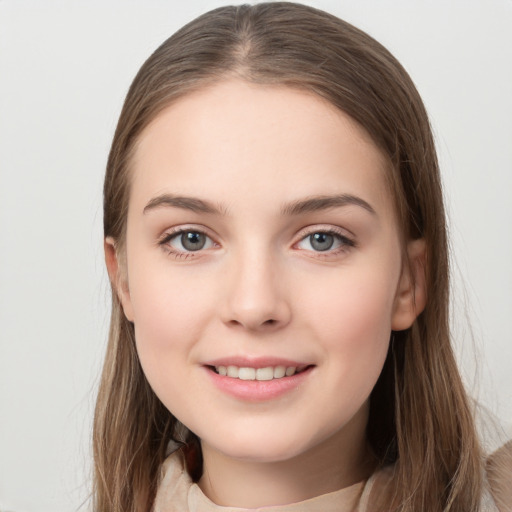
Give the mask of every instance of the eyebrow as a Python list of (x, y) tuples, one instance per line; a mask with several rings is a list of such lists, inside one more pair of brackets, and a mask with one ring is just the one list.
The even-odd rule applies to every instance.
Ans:
[[(290, 216), (324, 210), (332, 208), (354, 205), (363, 208), (373, 215), (377, 215), (373, 207), (367, 202), (361, 198), (350, 194), (342, 194), (338, 195), (328, 195), (314, 196), (292, 202), (284, 206), (281, 211), (281, 215)], [(204, 213), (218, 215), (225, 215), (227, 210), (208, 201), (198, 198), (168, 194), (162, 194), (150, 200), (144, 208), (143, 213), (145, 214), (152, 210), (163, 207), (173, 207), (187, 210), (199, 213)]]
[(162, 194), (150, 200), (143, 210), (144, 214), (151, 210), (163, 207), (174, 207), (192, 211), (194, 212), (221, 215), (225, 214), (225, 210), (223, 208), (219, 207), (208, 201), (197, 198), (182, 196), (178, 196), (170, 194)]
[(282, 215), (290, 215), (290, 216), (333, 208), (354, 205), (363, 208), (373, 215), (377, 215), (373, 207), (367, 202), (361, 198), (350, 194), (341, 194), (339, 195), (330, 195), (314, 196), (301, 200), (295, 201), (285, 206), (282, 210)]

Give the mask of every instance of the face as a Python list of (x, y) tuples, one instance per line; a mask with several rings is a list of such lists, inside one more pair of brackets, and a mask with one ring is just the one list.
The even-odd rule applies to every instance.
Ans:
[[(403, 270), (400, 236), (385, 178), (386, 160), (362, 129), (346, 115), (312, 94), (282, 87), (254, 86), (241, 81), (225, 81), (184, 97), (162, 112), (142, 134), (133, 161), (133, 177), (127, 224), (125, 281), (118, 287), (126, 316), (134, 323), (138, 354), (148, 381), (165, 406), (207, 445), (228, 457), (261, 461), (286, 460), (344, 437), (364, 436), (368, 399), (384, 364), (391, 330), (407, 328), (415, 318), (410, 280)], [(111, 277), (116, 280), (117, 264), (114, 256), (108, 258)]]

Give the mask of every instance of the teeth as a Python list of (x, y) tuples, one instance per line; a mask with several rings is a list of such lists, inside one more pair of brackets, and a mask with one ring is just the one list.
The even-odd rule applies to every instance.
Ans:
[(286, 372), (286, 367), (284, 366), (278, 366), (274, 368), (274, 378), (281, 378), (285, 376)]
[(272, 367), (268, 367), (266, 368), (260, 368), (255, 371), (255, 379), (261, 381), (266, 380), (264, 381), (272, 380), (274, 377), (274, 372)]
[(228, 366), (227, 369), (227, 375), (228, 377), (237, 378), (239, 377), (239, 368), (234, 366)]
[(287, 369), (286, 367), (285, 375), (288, 376), (293, 376), (296, 372), (296, 368), (292, 367), (288, 367)]
[(216, 366), (215, 370), (219, 375), (226, 376), (233, 378), (237, 378), (241, 380), (251, 380), (266, 381), (292, 376), (297, 372), (297, 367), (288, 367), (282, 366), (259, 368), (257, 369), (249, 367), (223, 366)]
[(241, 380), (255, 380), (256, 376), (256, 370), (253, 368), (241, 367), (243, 368), (239, 368), (238, 374), (238, 378)]

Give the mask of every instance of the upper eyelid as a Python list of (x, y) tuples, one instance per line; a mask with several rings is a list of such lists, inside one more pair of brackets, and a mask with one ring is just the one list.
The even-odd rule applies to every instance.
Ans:
[(168, 236), (175, 236), (181, 233), (188, 232), (197, 232), (205, 235), (213, 239), (215, 238), (215, 235), (212, 235), (211, 230), (204, 226), (198, 225), (189, 224), (191, 225), (178, 225), (173, 227), (169, 227), (164, 230), (163, 231), (159, 238), (160, 239), (166, 238)]
[(337, 226), (326, 224), (316, 224), (307, 226), (299, 230), (296, 236), (298, 240), (300, 240), (305, 237), (314, 233), (322, 232), (323, 233), (330, 233), (334, 234), (350, 239), (355, 239), (355, 235), (348, 229)]

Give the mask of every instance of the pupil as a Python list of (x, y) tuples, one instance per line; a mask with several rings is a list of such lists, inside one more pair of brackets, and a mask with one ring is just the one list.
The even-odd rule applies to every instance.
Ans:
[(334, 236), (327, 233), (315, 233), (312, 235), (310, 235), (310, 241), (311, 245), (315, 250), (320, 251), (325, 251), (330, 249), (334, 242)]
[(181, 242), (184, 248), (191, 251), (196, 251), (202, 249), (204, 246), (206, 241), (205, 237), (202, 233), (192, 232), (186, 232), (181, 235)]

